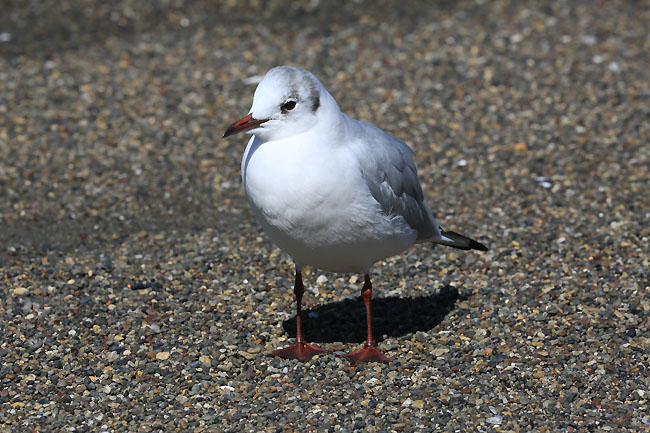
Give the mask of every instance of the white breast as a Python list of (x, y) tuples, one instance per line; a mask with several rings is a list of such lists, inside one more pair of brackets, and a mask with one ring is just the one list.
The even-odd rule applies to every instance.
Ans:
[(343, 146), (324, 145), (316, 138), (302, 134), (286, 139), (263, 143), (254, 137), (249, 141), (242, 163), (242, 179), (251, 206), (258, 220), (273, 242), (290, 255), (299, 264), (312, 266), (328, 271), (345, 272), (349, 271), (364, 272), (376, 261), (397, 254), (413, 244), (417, 234), (400, 218), (389, 218), (382, 211), (380, 206), (372, 197), (362, 178), (355, 156)]

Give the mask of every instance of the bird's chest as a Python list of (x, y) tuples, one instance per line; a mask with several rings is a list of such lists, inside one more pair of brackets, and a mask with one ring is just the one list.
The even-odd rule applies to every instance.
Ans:
[(280, 145), (267, 143), (250, 148), (245, 156), (242, 173), (245, 189), (253, 210), (268, 231), (300, 236), (300, 232), (310, 231), (312, 236), (325, 233), (334, 221), (344, 217), (348, 210), (352, 192), (346, 186), (349, 182), (351, 173), (335, 152), (326, 152), (320, 149), (303, 145), (301, 143)]

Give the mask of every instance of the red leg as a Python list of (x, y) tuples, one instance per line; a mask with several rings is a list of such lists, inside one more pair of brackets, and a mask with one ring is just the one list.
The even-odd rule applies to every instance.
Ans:
[(372, 328), (371, 302), (372, 292), (372, 287), (369, 275), (365, 273), (364, 278), (364, 285), (361, 292), (364, 302), (366, 310), (367, 326), (367, 339), (363, 347), (351, 353), (344, 355), (354, 366), (361, 362), (376, 362), (389, 363), (388, 359), (378, 350), (376, 343), (373, 337)]
[(306, 342), (302, 333), (301, 324), (301, 303), (304, 290), (301, 274), (301, 272), (296, 271), (295, 283), (294, 288), (294, 293), (296, 298), (297, 310), (297, 328), (296, 341), (293, 345), (271, 352), (270, 355), (284, 358), (297, 359), (304, 362), (308, 361), (314, 356), (320, 353), (327, 353), (327, 350), (311, 345)]

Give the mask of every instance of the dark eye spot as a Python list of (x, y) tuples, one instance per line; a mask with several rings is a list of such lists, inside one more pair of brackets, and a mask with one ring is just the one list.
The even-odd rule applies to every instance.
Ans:
[(281, 105), (281, 107), (280, 107), (282, 112), (285, 113), (294, 109), (296, 105), (296, 101), (290, 100)]

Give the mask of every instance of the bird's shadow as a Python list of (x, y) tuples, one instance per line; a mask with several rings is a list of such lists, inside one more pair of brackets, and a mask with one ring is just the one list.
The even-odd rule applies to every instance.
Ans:
[[(426, 332), (436, 327), (453, 308), (456, 302), (463, 299), (456, 288), (445, 286), (438, 293), (410, 298), (389, 297), (385, 298), (376, 298), (372, 300), (372, 311), (373, 333), (376, 341), (382, 341), (385, 336), (392, 337), (398, 337), (419, 331)], [(303, 332), (307, 341), (323, 343), (339, 342), (348, 343), (360, 343), (366, 340), (366, 317), (364, 304), (360, 296), (358, 298), (345, 300), (303, 310), (302, 319)], [(289, 336), (295, 338), (296, 334), (296, 315), (283, 322), (283, 327)]]

